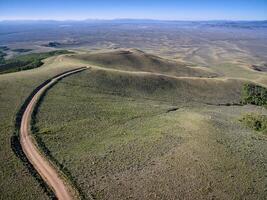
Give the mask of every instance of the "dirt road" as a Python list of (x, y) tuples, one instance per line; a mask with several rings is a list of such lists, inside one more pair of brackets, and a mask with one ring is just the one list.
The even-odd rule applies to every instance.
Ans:
[(80, 68), (75, 70), (64, 73), (54, 78), (49, 82), (41, 88), (39, 90), (33, 97), (30, 102), (27, 106), (23, 114), (21, 123), (20, 132), (20, 142), (23, 150), (25, 154), (31, 163), (44, 180), (51, 188), (54, 192), (56, 196), (59, 200), (70, 200), (75, 198), (75, 190), (68, 186), (60, 176), (58, 171), (52, 166), (48, 159), (43, 156), (35, 145), (36, 143), (31, 135), (30, 127), (30, 123), (32, 114), (34, 107), (38, 100), (45, 90), (49, 88), (53, 84), (57, 81), (65, 77), (78, 72), (85, 70), (87, 68)]

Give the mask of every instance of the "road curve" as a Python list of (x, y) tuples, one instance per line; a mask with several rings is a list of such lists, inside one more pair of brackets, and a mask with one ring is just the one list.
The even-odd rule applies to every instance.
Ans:
[(75, 190), (68, 186), (60, 176), (58, 171), (51, 164), (48, 159), (43, 156), (35, 145), (36, 143), (31, 135), (30, 120), (31, 122), (32, 113), (37, 102), (41, 95), (51, 86), (56, 82), (61, 79), (72, 74), (82, 71), (86, 69), (86, 67), (66, 72), (52, 79), (46, 84), (37, 91), (37, 92), (32, 98), (26, 108), (22, 116), (21, 124), (20, 129), (20, 142), (23, 151), (28, 159), (43, 179), (51, 188), (54, 192), (56, 196), (59, 200), (70, 200), (75, 199)]

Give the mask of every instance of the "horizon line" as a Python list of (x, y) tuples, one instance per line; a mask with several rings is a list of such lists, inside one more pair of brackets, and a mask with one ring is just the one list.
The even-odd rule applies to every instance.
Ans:
[(199, 19), (201, 20), (193, 19), (161, 19), (143, 18), (110, 18), (112, 19), (104, 18), (94, 18), (76, 19), (34, 19), (24, 18), (26, 19), (0, 19), (0, 22), (11, 21), (49, 21), (60, 22), (73, 21), (77, 22), (88, 21), (107, 21), (126, 20), (135, 20), (146, 21), (144, 20), (151, 21), (157, 21), (176, 22), (174, 21), (181, 22), (200, 22), (217, 21), (221, 21), (238, 22), (236, 21), (242, 22), (261, 21), (267, 21), (267, 19)]

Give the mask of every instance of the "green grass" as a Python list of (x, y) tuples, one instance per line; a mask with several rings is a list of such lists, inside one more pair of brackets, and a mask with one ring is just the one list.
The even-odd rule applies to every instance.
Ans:
[(57, 55), (70, 53), (69, 51), (65, 50), (56, 50), (58, 51), (53, 51), (45, 53), (35, 53), (24, 55), (17, 56), (17, 57), (6, 60), (3, 60), (2, 58), (2, 62), (0, 65), (0, 74), (7, 73), (15, 72), (25, 70), (27, 70), (39, 67), (43, 64), (42, 60), (49, 57)]
[[(137, 70), (122, 71), (93, 68), (63, 79), (50, 89), (39, 106), (34, 127), (38, 143), (59, 167), (76, 185), (87, 199), (90, 193), (97, 199), (180, 199), (214, 198), (223, 199), (263, 199), (267, 195), (265, 188), (266, 179), (263, 175), (266, 169), (267, 147), (264, 135), (255, 133), (244, 127), (236, 119), (244, 113), (261, 111), (263, 115), (267, 114), (264, 108), (252, 105), (238, 106), (222, 106), (226, 104), (240, 103), (242, 90), (245, 81), (232, 79), (188, 78), (176, 78), (168, 76), (143, 73), (132, 73)], [(15, 155), (10, 146), (10, 139), (16, 130), (14, 126), (16, 114), (27, 97), (37, 85), (56, 74), (77, 67), (84, 66), (88, 61), (73, 59), (70, 55), (47, 58), (45, 64), (36, 69), (0, 75), (0, 154), (1, 160), (0, 189), (1, 199), (48, 199), (45, 193), (23, 164)], [(152, 66), (143, 65), (145, 71)], [(111, 63), (107, 68), (115, 66)], [(126, 70), (120, 66), (119, 70)], [(157, 68), (161, 72), (165, 71)]]
[[(93, 76), (85, 82), (81, 83), (82, 84), (88, 83), (97, 90), (104, 90), (111, 94), (116, 94), (122, 96), (132, 96), (150, 99), (157, 99), (164, 102), (166, 101), (176, 103), (178, 102), (183, 103), (189, 103), (224, 104), (236, 104), (240, 103), (241, 97), (241, 90), (244, 83), (243, 81), (235, 80), (208, 79), (190, 78), (175, 78), (161, 75), (134, 73), (123, 71), (113, 71), (102, 69), (92, 69), (91, 72)], [(81, 77), (82, 81), (86, 77)]]
[[(249, 130), (243, 129), (235, 119), (242, 112), (246, 112), (259, 109), (256, 107), (222, 106), (206, 106), (199, 104), (194, 106), (180, 101), (172, 82), (157, 84), (159, 80), (150, 77), (100, 70), (89, 70), (64, 79), (52, 88), (48, 92), (39, 108), (36, 118), (36, 135), (49, 151), (50, 156), (71, 176), (86, 198), (90, 193), (97, 199), (151, 199), (164, 198), (168, 199), (185, 198), (207, 198), (214, 195), (219, 198), (224, 199), (257, 198), (262, 199), (267, 194), (264, 190), (264, 179), (261, 175), (264, 171), (264, 163), (267, 157), (266, 152), (266, 145), (264, 140), (255, 141), (251, 136)], [(174, 109), (173, 113), (168, 111)]]
[(22, 71), (19, 73), (1, 74), (0, 77), (0, 144), (0, 155), (1, 159), (0, 166), (0, 199), (12, 200), (15, 199), (23, 199), (27, 200), (36, 199), (48, 199), (47, 195), (40, 185), (28, 170), (22, 161), (16, 156), (11, 147), (11, 138), (16, 131), (15, 126), (15, 121), (16, 115), (25, 100), (38, 85), (49, 78), (53, 77), (57, 74), (80, 66), (79, 64), (73, 65), (73, 63), (54, 62), (55, 58), (50, 57), (42, 67), (32, 70)]
[(1, 186), (0, 193), (1, 199), (48, 199), (45, 193), (39, 185), (35, 178), (33, 177), (24, 164), (15, 154), (12, 150), (11, 145), (11, 138), (15, 131), (15, 120), (16, 114), (25, 99), (31, 92), (37, 84), (45, 78), (41, 75), (38, 79), (30, 76), (25, 77), (25, 76), (7, 79), (0, 76), (0, 79), (0, 120), (1, 118), (0, 127), (0, 146), (1, 144), (0, 153), (1, 160), (0, 164), (1, 172), (0, 178)]

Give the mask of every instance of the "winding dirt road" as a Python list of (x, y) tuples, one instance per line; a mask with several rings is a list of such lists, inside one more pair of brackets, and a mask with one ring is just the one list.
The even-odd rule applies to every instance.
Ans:
[(60, 178), (59, 172), (51, 164), (48, 159), (43, 156), (35, 145), (36, 143), (31, 134), (30, 128), (30, 124), (32, 113), (37, 102), (41, 95), (51, 86), (56, 82), (61, 79), (72, 74), (73, 74), (84, 70), (88, 68), (86, 67), (66, 72), (54, 78), (49, 82), (41, 88), (39, 90), (33, 97), (30, 102), (27, 106), (23, 114), (20, 129), (20, 141), (23, 151), (31, 163), (44, 180), (51, 188), (54, 192), (56, 196), (59, 200), (68, 200), (75, 199), (75, 190), (65, 183), (61, 176)]

